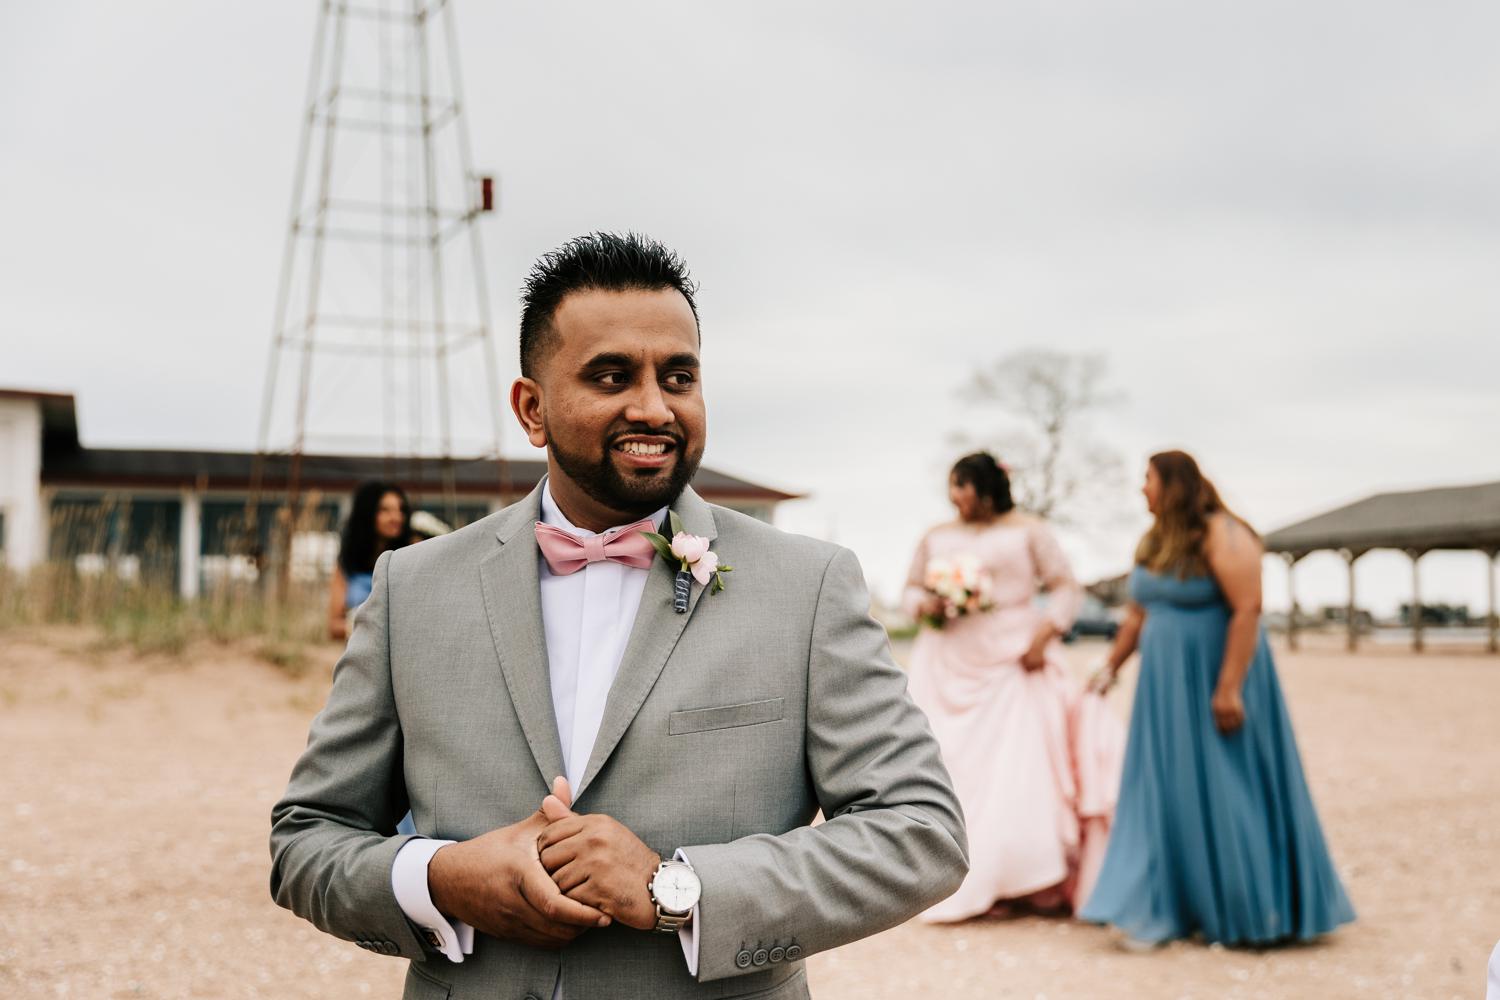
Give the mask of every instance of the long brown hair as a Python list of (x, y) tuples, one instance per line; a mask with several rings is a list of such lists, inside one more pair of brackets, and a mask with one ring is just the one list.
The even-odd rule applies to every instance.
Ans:
[(1203, 543), (1211, 517), (1219, 512), (1233, 517), (1254, 534), (1254, 529), (1225, 505), (1212, 482), (1203, 476), (1195, 460), (1185, 452), (1174, 450), (1152, 455), (1148, 461), (1157, 474), (1161, 487), (1155, 522), (1142, 538), (1136, 552), (1136, 563), (1156, 573), (1175, 571), (1179, 577), (1206, 572), (1208, 568), (1203, 552)]

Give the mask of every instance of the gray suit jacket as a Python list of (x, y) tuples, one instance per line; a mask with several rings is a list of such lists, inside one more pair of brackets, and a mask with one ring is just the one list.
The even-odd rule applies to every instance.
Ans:
[[(683, 847), (702, 881), (699, 971), (690, 977), (677, 938), (618, 926), (588, 931), (559, 953), (482, 936), (463, 964), (450, 963), (430, 948), (400, 910), (391, 887), (392, 859), (408, 838), (394, 831), (409, 806), (421, 834), (461, 841), (532, 814), (564, 766), (551, 698), (540, 606), (538, 551), (531, 527), (540, 515), (540, 488), (522, 501), (449, 535), (382, 555), (324, 707), (273, 815), (271, 891), (276, 901), (333, 935), (411, 960), (406, 998), (550, 997), (560, 971), (567, 1000), (600, 998), (805, 997), (802, 957), (892, 927), (956, 890), (968, 867), (961, 811), (926, 719), (910, 700), (881, 626), (871, 618), (858, 561), (845, 549), (780, 531), (686, 492), (674, 507), (689, 532), (714, 539), (713, 548), (735, 570), (719, 595), (695, 585), (687, 615), (671, 610), (673, 570), (656, 559), (585, 775), (575, 791), (575, 809), (613, 815), (665, 858)], [(820, 808), (827, 822), (809, 826)]]

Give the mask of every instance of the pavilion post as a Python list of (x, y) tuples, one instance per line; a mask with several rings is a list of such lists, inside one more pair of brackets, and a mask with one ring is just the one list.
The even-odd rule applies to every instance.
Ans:
[(196, 490), (183, 490), (180, 495), (180, 510), (178, 548), (178, 592), (180, 597), (190, 600), (199, 596), (201, 565), (202, 533), (202, 495)]
[(1488, 614), (1487, 618), (1488, 634), (1487, 650), (1491, 653), (1500, 652), (1500, 619), (1497, 615), (1496, 584), (1496, 561), (1500, 554), (1500, 550), (1490, 549), (1484, 551), (1487, 561)]
[(1357, 652), (1358, 636), (1355, 563), (1362, 556), (1363, 552), (1344, 548), (1341, 552), (1346, 561), (1348, 582), (1348, 601), (1346, 611), (1347, 636), (1346, 647), (1349, 652)]
[(1412, 597), (1410, 605), (1410, 614), (1412, 633), (1412, 648), (1414, 652), (1423, 652), (1424, 646), (1423, 623), (1422, 619), (1423, 607), (1421, 597), (1419, 563), (1423, 551), (1411, 548), (1407, 553), (1412, 563)]
[(1299, 558), (1297, 554), (1288, 552), (1281, 554), (1287, 568), (1287, 573), (1289, 604), (1287, 635), (1288, 647), (1292, 650), (1298, 650), (1298, 626), (1297, 621), (1299, 608), (1295, 590), (1295, 565)]

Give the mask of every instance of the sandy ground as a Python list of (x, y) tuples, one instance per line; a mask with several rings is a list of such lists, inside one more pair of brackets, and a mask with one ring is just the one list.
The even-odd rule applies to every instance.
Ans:
[[(318, 651), (320, 667), (296, 680), (236, 649), (200, 647), (183, 660), (142, 658), (101, 646), (82, 629), (0, 633), (0, 818), (0, 997), (146, 998), (330, 998), (398, 996), (405, 964), (327, 937), (273, 905), (267, 896), (267, 817), (325, 693), (334, 648)], [(1329, 648), (1280, 657), (1310, 779), (1334, 853), (1361, 921), (1318, 944), (1264, 953), (1231, 951), (1183, 942), (1144, 957), (1117, 952), (1106, 931), (1055, 919), (1026, 918), (943, 928), (908, 925), (810, 961), (810, 977), (819, 1000), (920, 996), (1048, 998), (1481, 997), (1486, 959), (1500, 934), (1500, 658), (1451, 652), (1420, 658), (1387, 649), (1351, 657)], [(1098, 648), (1073, 651), (1079, 666)], [(1121, 712), (1128, 710), (1128, 688), (1117, 693)]]

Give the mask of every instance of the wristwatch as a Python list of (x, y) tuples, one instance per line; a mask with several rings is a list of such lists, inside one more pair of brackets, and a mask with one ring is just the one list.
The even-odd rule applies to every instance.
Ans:
[(648, 887), (657, 915), (656, 932), (672, 933), (680, 930), (688, 921), (701, 896), (701, 881), (689, 863), (679, 860), (666, 860), (659, 864)]

